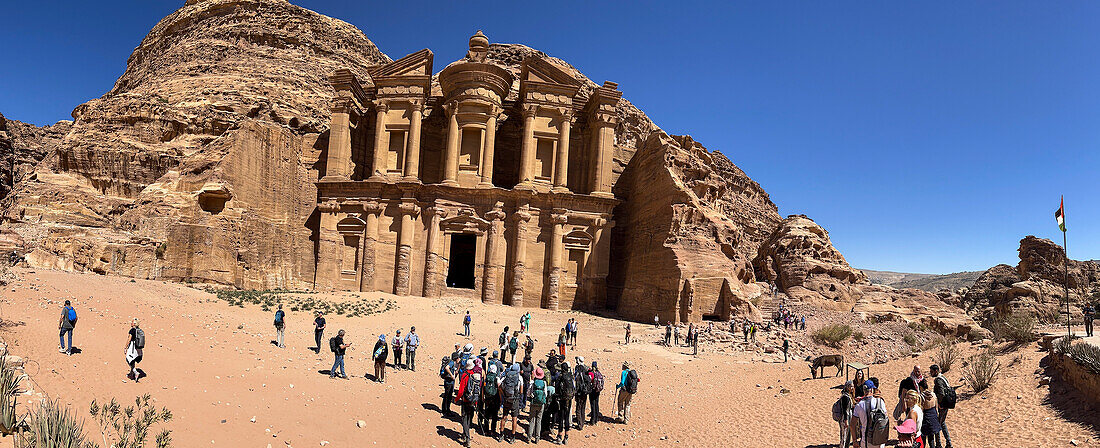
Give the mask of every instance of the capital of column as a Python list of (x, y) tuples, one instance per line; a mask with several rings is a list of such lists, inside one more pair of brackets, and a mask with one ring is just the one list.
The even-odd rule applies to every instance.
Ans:
[(319, 203), (317, 207), (319, 211), (327, 213), (332, 213), (339, 212), (341, 208), (340, 203), (334, 200), (326, 200), (320, 203)]
[(414, 203), (410, 202), (403, 202), (397, 207), (401, 213), (410, 215), (413, 217), (417, 216), (420, 212), (421, 208)]
[(559, 112), (562, 118), (562, 120), (571, 123), (575, 122), (575, 115), (572, 108), (559, 108)]
[(368, 214), (378, 214), (384, 210), (384, 205), (376, 201), (366, 201), (361, 204), (364, 212)]
[(499, 221), (505, 219), (506, 215), (502, 209), (502, 204), (498, 203), (494, 209), (490, 211), (485, 214), (485, 218), (490, 221)]
[(550, 222), (555, 225), (564, 224), (568, 222), (568, 214), (563, 210), (555, 210), (550, 217)]
[(522, 112), (525, 119), (529, 119), (534, 118), (538, 110), (538, 106), (534, 105), (528, 105), (524, 106)]
[(350, 113), (354, 111), (355, 107), (355, 103), (354, 99), (349, 97), (338, 96), (333, 98), (330, 107), (330, 111), (333, 113)]
[(423, 113), (425, 109), (425, 102), (422, 100), (409, 100), (410, 108), (410, 112), (418, 112)]
[(384, 100), (375, 100), (374, 103), (374, 107), (377, 112), (384, 113), (388, 111), (388, 101)]

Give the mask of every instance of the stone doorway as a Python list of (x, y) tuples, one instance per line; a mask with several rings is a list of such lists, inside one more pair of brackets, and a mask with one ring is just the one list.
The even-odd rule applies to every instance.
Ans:
[(475, 259), (477, 235), (473, 234), (461, 234), (457, 233), (451, 235), (447, 282), (447, 286), (451, 288), (475, 289)]

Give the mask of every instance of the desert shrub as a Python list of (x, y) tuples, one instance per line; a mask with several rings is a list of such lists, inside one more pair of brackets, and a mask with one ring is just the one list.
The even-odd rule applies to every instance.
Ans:
[(1070, 350), (1075, 340), (1079, 338), (1076, 336), (1066, 336), (1057, 339), (1053, 344), (1053, 348), (1056, 353), (1064, 355), (1070, 355)]
[(1035, 332), (1037, 322), (1035, 316), (1030, 313), (1024, 312), (1015, 312), (1010, 314), (999, 316), (994, 323), (994, 331), (997, 337), (1013, 343), (1020, 344), (1029, 343), (1034, 341), (1038, 338)]
[(858, 330), (854, 330), (852, 334), (852, 338), (857, 341), (863, 341), (865, 337), (865, 335), (862, 331)]
[(850, 325), (842, 324), (830, 324), (813, 332), (811, 337), (814, 342), (835, 347), (852, 335), (853, 331)]
[(933, 354), (933, 360), (940, 368), (943, 373), (949, 372), (955, 361), (959, 358), (960, 354), (959, 349), (955, 342), (944, 338), (941, 340), (936, 342), (937, 349)]
[(918, 341), (916, 337), (913, 333), (907, 333), (903, 335), (903, 341), (912, 348), (918, 345)]
[(1090, 370), (1095, 373), (1100, 373), (1100, 347), (1088, 343), (1080, 342), (1075, 343), (1071, 341), (1066, 352), (1073, 360), (1077, 364)]
[(68, 409), (55, 400), (44, 400), (39, 405), (28, 417), (26, 430), (17, 436), (15, 446), (19, 448), (94, 448), (96, 444), (86, 439), (83, 429), (83, 423), (76, 416), (69, 413)]
[(997, 359), (993, 348), (988, 348), (970, 357), (967, 364), (964, 369), (964, 378), (971, 386), (975, 393), (980, 393), (992, 385), (999, 375), (1001, 368), (1001, 364)]
[(18, 418), (16, 412), (16, 405), (18, 401), (17, 393), (22, 378), (8, 362), (6, 354), (0, 357), (0, 432), (6, 434), (10, 434), (15, 430), (18, 423)]
[[(110, 440), (110, 446), (117, 448), (143, 448), (148, 437), (149, 431), (156, 424), (169, 422), (173, 417), (171, 411), (166, 408), (157, 409), (152, 404), (150, 395), (146, 394), (135, 398), (134, 406), (123, 407), (114, 399), (100, 407), (95, 400), (90, 404), (90, 414), (95, 418), (103, 432), (105, 443)], [(155, 441), (157, 448), (166, 448), (171, 446), (171, 432), (167, 429), (162, 428)]]
[(914, 331), (920, 332), (925, 331), (929, 331), (929, 328), (924, 324), (918, 321), (908, 322), (908, 327)]

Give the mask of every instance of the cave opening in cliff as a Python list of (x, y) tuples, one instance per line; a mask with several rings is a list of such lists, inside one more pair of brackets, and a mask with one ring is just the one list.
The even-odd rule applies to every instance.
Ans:
[(472, 234), (451, 234), (450, 253), (447, 280), (447, 286), (452, 288), (475, 289), (475, 282), (474, 270), (476, 247), (476, 235)]

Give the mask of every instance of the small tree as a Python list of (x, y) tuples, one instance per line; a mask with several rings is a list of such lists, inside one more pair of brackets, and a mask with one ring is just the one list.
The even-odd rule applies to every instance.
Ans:
[(1002, 315), (998, 317), (994, 325), (996, 337), (1017, 344), (1023, 344), (1035, 341), (1038, 337), (1035, 332), (1037, 324), (1035, 316), (1029, 312), (1018, 311), (1006, 315)]
[(949, 372), (953, 364), (958, 358), (960, 355), (959, 350), (955, 342), (946, 338), (942, 338), (935, 344), (938, 348), (933, 355), (933, 360), (940, 368), (943, 373)]
[[(95, 401), (91, 403), (90, 412), (99, 424), (104, 444), (117, 448), (144, 448), (150, 428), (159, 423), (168, 423), (172, 418), (172, 412), (165, 407), (158, 411), (152, 404), (150, 395), (146, 394), (135, 398), (135, 405), (123, 408), (113, 397), (110, 402), (101, 406)], [(166, 448), (171, 446), (171, 431), (162, 428), (155, 441), (157, 448)]]
[(992, 385), (1000, 373), (1001, 365), (997, 359), (994, 350), (990, 347), (970, 357), (968, 365), (964, 369), (964, 377), (971, 386), (975, 393), (980, 393)]

